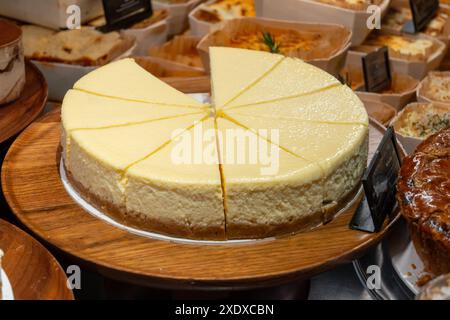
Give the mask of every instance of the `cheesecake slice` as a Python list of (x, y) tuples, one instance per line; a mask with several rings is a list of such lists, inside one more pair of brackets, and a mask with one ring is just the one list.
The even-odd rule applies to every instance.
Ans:
[(9, 22), (0, 19), (0, 105), (14, 101), (19, 97), (25, 85), (26, 80), (25, 75), (25, 67), (22, 42), (22, 33), (20, 28)]
[[(341, 85), (339, 81), (331, 75), (312, 65), (306, 63), (301, 60), (293, 58), (285, 58), (268, 74), (264, 78), (260, 79), (244, 92), (222, 108), (225, 109), (237, 106), (249, 105), (289, 98), (297, 97), (303, 95), (326, 90), (331, 87)], [(216, 88), (213, 82), (214, 91), (227, 89), (226, 87)]]
[(176, 90), (149, 73), (137, 64), (133, 59), (130, 58), (111, 63), (85, 76), (75, 83), (74, 88), (83, 91), (103, 96), (121, 99), (158, 104), (186, 106), (201, 108), (205, 106), (191, 97)]
[[(215, 106), (219, 108), (225, 105), (251, 87), (256, 82), (261, 79), (281, 62), (285, 58), (281, 55), (273, 54), (269, 55), (265, 53), (256, 51), (249, 54), (248, 50), (243, 49), (223, 48), (212, 47), (209, 49), (211, 64), (211, 68), (213, 71), (211, 75), (213, 87), (212, 86), (213, 99)], [(241, 72), (243, 65), (247, 66), (245, 74)], [(256, 65), (255, 60), (259, 62)]]
[(121, 100), (100, 96), (77, 90), (69, 90), (65, 96), (63, 103), (62, 114), (62, 123), (65, 129), (69, 131), (77, 129), (90, 129), (120, 126), (145, 122), (153, 120), (160, 120), (185, 115), (205, 112), (196, 108), (177, 106), (153, 104), (133, 101)]
[(361, 101), (348, 86), (337, 86), (321, 92), (316, 92), (298, 97), (240, 107), (228, 108), (226, 112), (232, 112), (236, 114), (253, 116), (255, 115), (272, 118), (296, 119), (300, 121), (308, 121), (329, 123), (358, 124), (368, 125), (368, 116)]
[[(222, 137), (220, 141), (221, 166), (225, 199), (225, 206), (227, 233), (228, 239), (255, 238), (264, 238), (278, 234), (304, 230), (317, 225), (323, 222), (322, 206), (323, 202), (323, 173), (318, 165), (290, 153), (269, 142), (247, 129), (223, 118), (217, 118), (218, 135)], [(227, 146), (234, 145), (233, 136), (242, 143), (232, 150)], [(229, 156), (234, 153), (234, 157)]]
[(207, 116), (206, 114), (196, 114), (170, 119), (146, 122), (141, 124), (121, 126), (101, 129), (75, 130), (71, 132), (70, 147), (66, 149), (66, 167), (69, 173), (69, 178), (75, 182), (75, 186), (84, 194), (89, 196), (97, 205), (109, 207), (112, 212), (125, 212), (125, 193), (126, 181), (124, 177), (126, 169), (138, 162), (143, 160), (170, 142), (172, 138), (193, 126)]
[(273, 119), (264, 117), (241, 115), (230, 110), (223, 115), (258, 134), (263, 135), (265, 130), (278, 130), (280, 139), (276, 141), (269, 136), (265, 137), (283, 149), (310, 162), (315, 163), (322, 169), (325, 178), (324, 197), (324, 203), (339, 202), (357, 186), (366, 167), (368, 150), (368, 126), (361, 124), (322, 123), (305, 121), (299, 121), (295, 119)]
[(196, 124), (192, 129), (188, 130), (158, 152), (130, 167), (127, 172), (126, 203), (126, 209), (128, 213), (128, 220), (132, 220), (141, 228), (171, 235), (176, 234), (181, 237), (188, 238), (226, 240), (223, 199), (215, 130), (214, 119), (209, 118)]

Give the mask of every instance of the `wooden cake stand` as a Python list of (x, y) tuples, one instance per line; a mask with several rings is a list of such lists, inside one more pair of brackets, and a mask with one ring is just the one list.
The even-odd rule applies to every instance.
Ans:
[(67, 286), (67, 279), (63, 270), (54, 257), (37, 241), (16, 227), (3, 220), (0, 220), (0, 248), (6, 253), (2, 261), (2, 266), (8, 277), (12, 287), (15, 300), (74, 300), (72, 291)]
[[(93, 267), (106, 277), (121, 281), (147, 286), (178, 290), (201, 289), (248, 289), (281, 285), (310, 277), (361, 256), (365, 250), (379, 242), (395, 221), (386, 224), (380, 233), (370, 234), (348, 229), (348, 224), (358, 205), (358, 200), (331, 222), (312, 231), (263, 241), (234, 244), (230, 243), (207, 245), (200, 243), (185, 243), (141, 237), (115, 227), (87, 213), (65, 191), (59, 172), (60, 156), (60, 115), (58, 109), (30, 125), (15, 142), (10, 149), (3, 164), (2, 183), (6, 199), (18, 219), (43, 240)], [(382, 126), (371, 122), (372, 154), (381, 140), (384, 130)]]
[(6, 141), (19, 133), (40, 115), (44, 109), (47, 98), (48, 91), (47, 84), (41, 72), (31, 63), (27, 61), (26, 64), (26, 82), (24, 90), (19, 98), (11, 103), (4, 105), (0, 105), (0, 146)]

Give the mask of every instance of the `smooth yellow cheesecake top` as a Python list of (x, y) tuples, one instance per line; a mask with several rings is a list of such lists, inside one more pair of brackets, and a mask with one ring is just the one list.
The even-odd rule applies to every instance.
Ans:
[[(224, 109), (230, 108), (236, 106), (248, 105), (295, 97), (305, 94), (311, 93), (315, 91), (324, 91), (331, 87), (340, 85), (340, 82), (331, 75), (317, 68), (298, 59), (290, 58), (284, 58), (277, 67), (272, 70), (269, 76), (258, 79), (256, 83), (251, 84), (250, 88), (235, 98), (229, 103), (223, 106)], [(214, 86), (216, 91), (226, 90), (228, 85), (224, 82)]]
[(236, 114), (253, 116), (255, 115), (273, 118), (277, 118), (296, 119), (300, 121), (336, 123), (361, 124), (368, 125), (368, 115), (361, 100), (357, 97), (349, 87), (343, 85), (331, 88), (323, 92), (317, 92), (294, 98), (287, 99), (241, 107), (228, 108), (226, 112), (232, 112)]
[(82, 148), (100, 161), (109, 165), (116, 170), (123, 170), (135, 163), (144, 159), (166, 144), (170, 142), (175, 132), (185, 130), (193, 126), (207, 116), (204, 114), (195, 114), (191, 115), (181, 116), (177, 118), (148, 122), (139, 124), (101, 129), (83, 130), (75, 130), (72, 134), (72, 140), (76, 140)]
[(191, 97), (178, 91), (161, 81), (138, 65), (133, 59), (129, 58), (108, 64), (85, 76), (75, 83), (74, 88), (78, 90), (85, 91), (105, 96), (117, 98), (158, 104), (188, 106), (200, 108), (205, 106)]
[[(245, 91), (249, 89), (252, 84), (261, 79), (284, 59), (283, 55), (272, 54), (271, 55), (264, 52), (256, 51), (249, 55), (247, 50), (238, 50), (226, 47), (220, 48), (213, 47), (209, 49), (211, 60), (213, 91), (213, 100), (216, 107), (222, 107), (241, 94)], [(246, 65), (245, 72), (241, 68)]]
[(65, 129), (69, 131), (76, 129), (87, 129), (126, 125), (144, 122), (154, 120), (160, 120), (178, 116), (203, 112), (200, 110), (187, 107), (153, 104), (108, 98), (76, 90), (69, 90), (65, 96), (63, 103), (64, 107), (62, 110), (62, 122)]

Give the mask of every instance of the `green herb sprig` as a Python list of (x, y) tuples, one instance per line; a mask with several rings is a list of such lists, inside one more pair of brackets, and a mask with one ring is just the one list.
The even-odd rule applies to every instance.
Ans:
[(269, 47), (271, 53), (280, 53), (279, 48), (279, 44), (277, 43), (276, 42), (273, 36), (268, 32), (263, 32), (262, 34), (264, 43)]

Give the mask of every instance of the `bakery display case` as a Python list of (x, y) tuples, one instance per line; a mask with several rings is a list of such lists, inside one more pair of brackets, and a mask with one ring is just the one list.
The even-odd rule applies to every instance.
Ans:
[[(445, 298), (445, 280), (449, 273), (450, 78), (447, 64), (450, 40), (450, 8), (445, 1), (361, 0), (153, 0), (135, 1), (45, 0), (31, 7), (29, 0), (0, 1), (0, 162), (1, 166), (0, 227), (0, 300), (43, 299), (192, 299), (318, 299), (389, 300)], [(67, 286), (77, 269), (82, 273), (83, 286)], [(369, 26), (374, 16), (380, 21), (379, 29)], [(78, 25), (68, 23), (79, 12)]]

